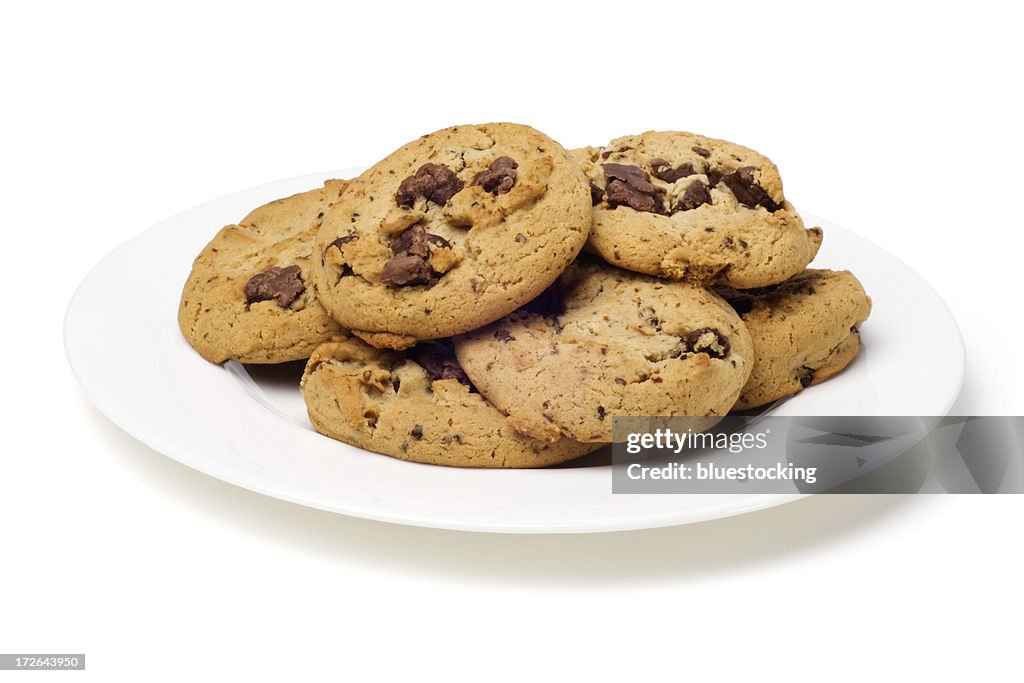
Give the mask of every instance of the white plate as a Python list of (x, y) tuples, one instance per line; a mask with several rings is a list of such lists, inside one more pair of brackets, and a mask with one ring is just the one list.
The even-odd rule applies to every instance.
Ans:
[[(149, 446), (201, 472), (263, 494), (330, 511), (389, 522), (465, 530), (535, 533), (612, 531), (689, 523), (751, 511), (794, 500), (800, 495), (612, 495), (610, 468), (603, 466), (526, 470), (474, 470), (421, 465), (372, 454), (317, 434), (309, 424), (297, 385), (302, 363), (275, 367), (214, 366), (204, 361), (187, 345), (176, 325), (177, 299), (194, 257), (220, 226), (233, 222), (263, 202), (317, 186), (326, 177), (351, 177), (359, 172), (352, 169), (279, 181), (221, 198), (176, 215), (119, 246), (91, 271), (73, 297), (65, 317), (65, 347), (72, 369), (90, 399), (116, 424)], [(958, 394), (964, 371), (964, 350), (959, 331), (946, 305), (921, 277), (885, 250), (830, 222), (805, 215), (806, 222), (823, 226), (826, 238), (815, 267), (847, 268), (855, 272), (875, 301), (871, 317), (861, 330), (865, 349), (844, 373), (789, 400), (774, 410), (777, 415), (945, 415)]]

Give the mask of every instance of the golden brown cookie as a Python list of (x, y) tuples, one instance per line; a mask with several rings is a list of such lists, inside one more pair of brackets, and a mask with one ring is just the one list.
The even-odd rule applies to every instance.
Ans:
[(246, 363), (276, 363), (307, 358), (318, 345), (342, 331), (319, 303), (309, 279), (312, 243), (328, 210), (348, 186), (346, 180), (327, 180), (323, 187), (271, 202), (255, 209), (237, 224), (223, 227), (198, 256), (183, 289), (178, 312), (179, 325), (186, 339), (206, 359), (217, 364), (231, 359)]
[(521, 435), (508, 424), (505, 417), (472, 388), (446, 342), (425, 342), (406, 354), (375, 349), (353, 337), (329, 342), (318, 348), (309, 360), (301, 384), (311, 423), (323, 434), (364, 449), (414, 462), (465, 467), (530, 468), (563, 462), (599, 449), (600, 444), (581, 444), (565, 438), (548, 443)]
[(749, 335), (736, 313), (718, 296), (702, 286), (662, 280), (615, 268), (581, 257), (546, 294), (523, 309), (481, 329), (454, 339), (456, 354), (467, 375), (489, 401), (509, 416), (509, 422), (522, 432), (539, 439), (570, 438), (586, 442), (611, 441), (613, 416), (723, 416), (731, 409), (750, 372), (754, 357)]
[(436, 339), (471, 330), (505, 315), (536, 296), (560, 274), (582, 247), (590, 227), (589, 191), (578, 165), (559, 144), (530, 127), (509, 123), (456, 126), (427, 135), (399, 149), (357, 178), (325, 221), (314, 245), (314, 276), (320, 300), (338, 322), (349, 329), (390, 335), (367, 338), (386, 347), (403, 338)]
[(593, 206), (593, 225), (587, 248), (614, 266), (671, 279), (744, 288), (776, 284), (802, 271), (816, 254), (823, 236), (820, 228), (805, 229), (800, 216), (785, 198), (778, 170), (770, 160), (754, 151), (732, 143), (685, 132), (655, 131), (618, 138), (600, 148), (585, 148), (572, 151), (590, 180)]
[(741, 316), (752, 338), (755, 354), (754, 367), (734, 409), (744, 410), (761, 406), (796, 393), (809, 386), (823, 382), (840, 372), (854, 359), (861, 347), (859, 329), (870, 313), (872, 302), (851, 272), (809, 269), (779, 285), (760, 289), (741, 291), (725, 288), (717, 289)]

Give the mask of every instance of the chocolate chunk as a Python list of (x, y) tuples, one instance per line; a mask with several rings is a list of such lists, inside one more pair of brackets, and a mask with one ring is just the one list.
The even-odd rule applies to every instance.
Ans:
[(405, 178), (400, 184), (395, 196), (396, 203), (400, 206), (406, 208), (411, 208), (419, 196), (440, 205), (444, 205), (450, 198), (463, 189), (464, 184), (450, 168), (440, 164), (426, 163), (419, 168), (414, 175)]
[(607, 412), (604, 406), (598, 405), (596, 411), (598, 419), (602, 421), (605, 419)]
[(713, 188), (718, 185), (724, 175), (720, 172), (712, 169), (706, 173), (708, 180), (709, 187)]
[(706, 186), (700, 180), (694, 180), (686, 189), (673, 208), (674, 211), (685, 211), (694, 209), (704, 204), (712, 204), (711, 196)]
[(451, 341), (439, 341), (421, 342), (411, 349), (409, 353), (413, 360), (424, 369), (431, 381), (454, 379), (474, 390), (470, 381), (455, 358)]
[(336, 247), (340, 250), (342, 246), (354, 240), (358, 239), (358, 235), (353, 233), (351, 234), (345, 235), (338, 238), (329, 243), (327, 248)]
[(603, 199), (604, 194), (604, 190), (591, 181), (590, 184), (590, 190), (592, 202), (592, 205), (596, 205), (600, 203)]
[(728, 338), (720, 333), (716, 328), (702, 328), (693, 331), (686, 335), (683, 339), (688, 351), (695, 353), (704, 353), (713, 358), (721, 359), (729, 355), (730, 345)]
[(488, 168), (475, 174), (471, 185), (479, 185), (486, 191), (494, 195), (508, 193), (512, 188), (516, 180), (518, 163), (510, 157), (502, 156), (491, 163)]
[(387, 284), (395, 286), (407, 286), (429, 284), (433, 279), (433, 274), (428, 261), (421, 257), (411, 254), (403, 253), (392, 257), (385, 264), (381, 271), (380, 280)]
[(667, 160), (660, 158), (651, 159), (652, 175), (666, 182), (673, 183), (683, 177), (694, 175), (696, 171), (692, 163), (685, 162), (674, 169)]
[(762, 206), (770, 212), (776, 212), (780, 207), (755, 180), (755, 168), (751, 166), (738, 168), (735, 172), (727, 174), (721, 177), (721, 181), (730, 189), (740, 203), (751, 208)]
[(423, 429), (421, 425), (417, 424), (410, 432), (411, 437), (416, 440), (421, 440), (423, 437)]
[(413, 255), (425, 258), (429, 256), (428, 239), (428, 234), (421, 225), (415, 224), (402, 232), (390, 242), (390, 250), (392, 255), (407, 254)]
[(710, 157), (711, 153), (709, 150), (700, 146), (692, 146), (691, 150), (703, 157), (706, 158)]
[(798, 372), (798, 379), (802, 387), (805, 388), (809, 387), (814, 381), (814, 369), (802, 365)]
[(612, 163), (602, 165), (606, 178), (606, 195), (609, 206), (614, 207), (624, 204), (636, 210), (657, 213), (664, 213), (664, 205), (662, 197), (664, 190), (651, 184), (649, 173), (636, 166)]
[(428, 234), (421, 225), (417, 224), (405, 230), (390, 243), (391, 258), (385, 263), (380, 278), (383, 283), (398, 286), (431, 285), (439, 279), (440, 275), (432, 270), (429, 263), (430, 253), (429, 244), (444, 248), (451, 246), (446, 240), (438, 235)]
[(245, 284), (244, 291), (247, 304), (274, 299), (281, 308), (287, 308), (304, 292), (305, 287), (300, 276), (300, 267), (295, 265), (284, 267), (272, 267), (254, 276)]
[(447, 240), (440, 236), (434, 234), (426, 233), (426, 240), (430, 243), (440, 248), (450, 248), (450, 244)]

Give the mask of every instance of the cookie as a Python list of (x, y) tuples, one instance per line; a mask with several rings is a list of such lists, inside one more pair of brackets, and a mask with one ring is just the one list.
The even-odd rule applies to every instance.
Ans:
[(746, 147), (689, 132), (651, 132), (614, 139), (604, 148), (585, 148), (572, 151), (589, 179), (593, 206), (593, 225), (587, 248), (615, 266), (670, 279), (743, 288), (757, 287), (778, 283), (802, 271), (817, 253), (822, 237), (821, 228), (806, 229), (795, 209), (785, 200), (779, 171), (769, 159)]
[(509, 313), (536, 296), (558, 276), (582, 248), (590, 227), (589, 191), (578, 165), (559, 144), (530, 127), (509, 123), (456, 126), (427, 135), (402, 147), (357, 178), (324, 222), (314, 245), (314, 278), (321, 301), (336, 320), (348, 329), (364, 331), (372, 344), (406, 346), (413, 340), (436, 339), (471, 330)]
[(352, 337), (329, 342), (319, 347), (308, 362), (301, 384), (310, 420), (318, 432), (364, 449), (410, 461), (464, 467), (531, 468), (560, 463), (596, 450), (600, 445), (579, 443), (565, 439), (547, 443), (518, 434), (502, 414), (475, 391), (456, 362), (449, 342), (425, 342), (407, 354), (376, 349)]
[(276, 363), (307, 358), (317, 346), (342, 331), (319, 303), (310, 279), (310, 250), (324, 216), (346, 189), (347, 180), (327, 180), (323, 187), (271, 202), (255, 209), (237, 224), (224, 227), (198, 255), (183, 289), (178, 312), (179, 326), (188, 342), (207, 360), (218, 364), (230, 359), (246, 363)]
[(741, 291), (723, 288), (718, 290), (741, 316), (753, 340), (755, 357), (753, 370), (734, 409), (745, 410), (761, 406), (796, 393), (809, 386), (825, 381), (843, 370), (858, 353), (861, 347), (859, 329), (870, 313), (871, 301), (858, 280), (848, 271), (815, 270), (809, 269), (779, 285), (760, 289)]
[(659, 279), (610, 267), (584, 257), (572, 265), (549, 291), (528, 306), (488, 326), (454, 339), (456, 354), (467, 375), (489, 401), (508, 415), (509, 422), (524, 434), (549, 441), (566, 437), (585, 442), (611, 441), (613, 416), (721, 416), (730, 411), (754, 364), (750, 337), (738, 316), (726, 302), (705, 287)]

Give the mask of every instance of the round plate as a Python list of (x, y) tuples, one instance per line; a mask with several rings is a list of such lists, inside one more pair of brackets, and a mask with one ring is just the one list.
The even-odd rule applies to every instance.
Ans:
[[(233, 194), (185, 211), (153, 227), (118, 247), (91, 271), (72, 298), (65, 319), (65, 346), (71, 367), (91, 401), (117, 425), (147, 445), (196, 470), (253, 491), (324, 510), (383, 521), (462, 530), (533, 533), (589, 532), (648, 528), (701, 521), (760, 509), (797, 499), (800, 493), (776, 495), (688, 494), (612, 495), (611, 469), (586, 458), (576, 466), (530, 470), (459, 469), (417, 464), (370, 453), (317, 434), (308, 422), (298, 386), (302, 363), (273, 366), (211, 365), (191, 349), (177, 328), (176, 313), (181, 289), (195, 256), (222, 225), (230, 224), (261, 203), (318, 186), (325, 178), (357, 176), (358, 168), (279, 181)], [(863, 350), (846, 372), (773, 408), (776, 415), (945, 415), (958, 394), (964, 371), (964, 348), (954, 318), (936, 292), (904, 263), (881, 248), (830, 222), (805, 215), (806, 224), (823, 226), (826, 240), (814, 266), (853, 270), (874, 300), (873, 312), (862, 328)]]

